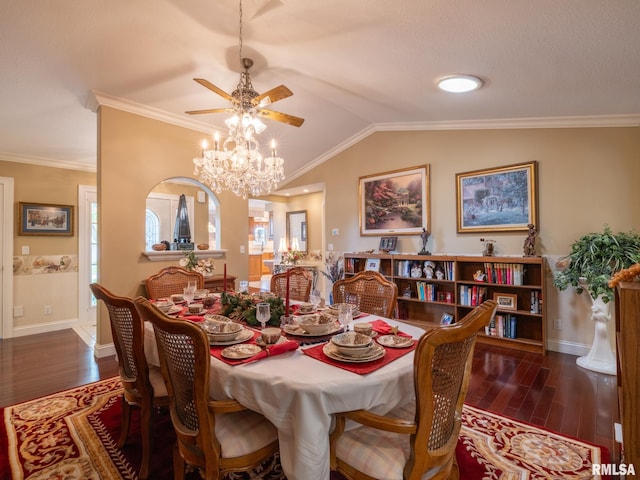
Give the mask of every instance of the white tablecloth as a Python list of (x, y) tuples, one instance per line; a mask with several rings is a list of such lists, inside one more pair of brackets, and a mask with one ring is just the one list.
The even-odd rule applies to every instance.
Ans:
[[(332, 427), (332, 413), (360, 409), (371, 409), (379, 413), (385, 413), (413, 398), (413, 351), (367, 375), (356, 374), (311, 358), (299, 350), (248, 364), (231, 366), (211, 356), (210, 393), (213, 398), (234, 398), (247, 407), (262, 414), (278, 428), (281, 460), (284, 472), (289, 480), (329, 480), (330, 476), (328, 437)], [(150, 363), (158, 364), (157, 352), (151, 324), (145, 326), (145, 352)], [(424, 332), (420, 328), (384, 318), (391, 325), (400, 325), (402, 330), (418, 339)], [(358, 321), (372, 321), (381, 317), (371, 315)]]

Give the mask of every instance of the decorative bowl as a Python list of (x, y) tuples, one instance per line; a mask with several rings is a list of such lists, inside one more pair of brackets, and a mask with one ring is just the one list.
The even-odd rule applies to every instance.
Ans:
[(155, 251), (163, 251), (167, 249), (166, 245), (162, 243), (158, 243), (160, 244), (156, 244), (152, 245), (152, 249)]
[(314, 314), (309, 315), (302, 315), (296, 318), (296, 322), (300, 328), (301, 328), (307, 333), (316, 335), (317, 334), (322, 334), (328, 332), (335, 324), (335, 318)]
[(357, 357), (363, 356), (369, 353), (372, 343), (372, 339), (370, 336), (355, 332), (346, 332), (334, 336), (331, 338), (331, 342), (336, 348), (338, 352), (346, 356)]
[(236, 323), (225, 317), (217, 315), (205, 315), (205, 321), (199, 324), (205, 331), (208, 335), (210, 341), (223, 342), (233, 340), (243, 328), (240, 324)]
[(299, 312), (303, 314), (309, 314), (314, 313), (315, 309), (314, 310), (314, 305), (311, 303), (300, 303), (299, 306)]

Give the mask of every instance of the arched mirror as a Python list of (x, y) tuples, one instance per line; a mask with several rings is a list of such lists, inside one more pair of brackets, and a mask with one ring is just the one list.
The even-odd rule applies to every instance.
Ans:
[[(192, 179), (180, 178), (171, 178), (160, 183), (148, 194), (146, 205), (146, 251), (151, 250), (151, 245), (164, 241), (173, 242), (176, 238), (176, 231), (190, 231), (190, 242), (196, 244), (208, 244), (210, 249), (219, 249), (219, 207), (218, 202), (214, 195), (198, 182)], [(188, 226), (177, 224), (181, 195), (184, 195), (186, 211), (186, 218), (182, 217), (183, 222), (188, 221)]]
[(306, 253), (308, 253), (308, 247), (307, 243), (308, 235), (307, 210), (300, 210), (298, 211), (291, 211), (286, 213), (286, 233), (289, 248)]

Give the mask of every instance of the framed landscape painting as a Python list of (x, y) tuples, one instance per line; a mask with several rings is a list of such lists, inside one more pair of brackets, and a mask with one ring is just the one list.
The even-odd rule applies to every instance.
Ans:
[(359, 181), (359, 201), (360, 235), (413, 235), (420, 234), (423, 228), (430, 231), (430, 204), (429, 165), (416, 167), (361, 177)]
[(532, 162), (501, 167), (456, 174), (457, 233), (472, 232), (528, 231), (528, 224), (537, 225), (537, 162)]
[(27, 203), (19, 202), (19, 235), (73, 236), (73, 206), (32, 203)]

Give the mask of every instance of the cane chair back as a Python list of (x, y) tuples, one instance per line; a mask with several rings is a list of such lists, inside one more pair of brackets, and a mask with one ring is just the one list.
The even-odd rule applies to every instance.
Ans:
[[(289, 270), (289, 298), (295, 300), (305, 302), (309, 302), (309, 300), (313, 279), (312, 275), (309, 271), (302, 267), (294, 267)], [(286, 298), (286, 292), (287, 272), (276, 274), (271, 277), (270, 291), (278, 296), (282, 298)]]
[[(492, 300), (488, 300), (473, 310), (457, 323), (432, 329), (422, 336), (415, 351), (414, 364), (415, 401), (384, 416), (362, 410), (336, 414), (336, 427), (330, 438), (331, 466), (350, 479), (370, 480), (382, 478), (393, 480), (412, 480), (458, 478), (458, 470), (455, 458), (455, 451), (461, 427), (461, 414), (469, 383), (475, 342), (478, 332), (486, 326), (494, 315), (498, 304)], [(345, 423), (347, 419), (363, 425), (345, 432)]]
[(272, 457), (278, 448), (277, 429), (260, 414), (250, 411), (234, 400), (214, 400), (209, 398), (210, 356), (208, 337), (202, 328), (190, 322), (173, 319), (163, 314), (144, 298), (138, 297), (135, 301), (140, 316), (153, 324), (160, 363), (170, 399), (171, 418), (177, 438), (174, 454), (174, 479), (184, 479), (187, 464), (203, 469), (206, 479), (221, 479), (227, 472), (248, 470)]
[(103, 301), (108, 311), (112, 335), (117, 355), (119, 372), (123, 387), (121, 426), (120, 438), (117, 443), (118, 448), (122, 448), (125, 444), (128, 436), (132, 406), (140, 407), (141, 411), (142, 455), (141, 467), (139, 477), (143, 479), (149, 477), (150, 461), (153, 435), (152, 434), (153, 418), (158, 407), (168, 406), (169, 402), (168, 396), (160, 368), (149, 366), (144, 355), (144, 327), (133, 301), (129, 298), (116, 296), (98, 283), (93, 283), (89, 286), (96, 299)]
[(157, 273), (150, 276), (145, 280), (145, 284), (148, 298), (151, 299), (167, 298), (174, 294), (182, 294), (185, 287), (191, 282), (196, 281), (197, 289), (204, 289), (204, 278), (201, 273), (194, 271), (189, 271), (179, 267), (172, 266), (164, 268)]
[(359, 311), (377, 315), (384, 317), (391, 318), (396, 307), (398, 292), (396, 284), (388, 280), (378, 272), (372, 271), (362, 271), (353, 276), (336, 281), (333, 285), (333, 299), (334, 303), (348, 303), (357, 305)]

